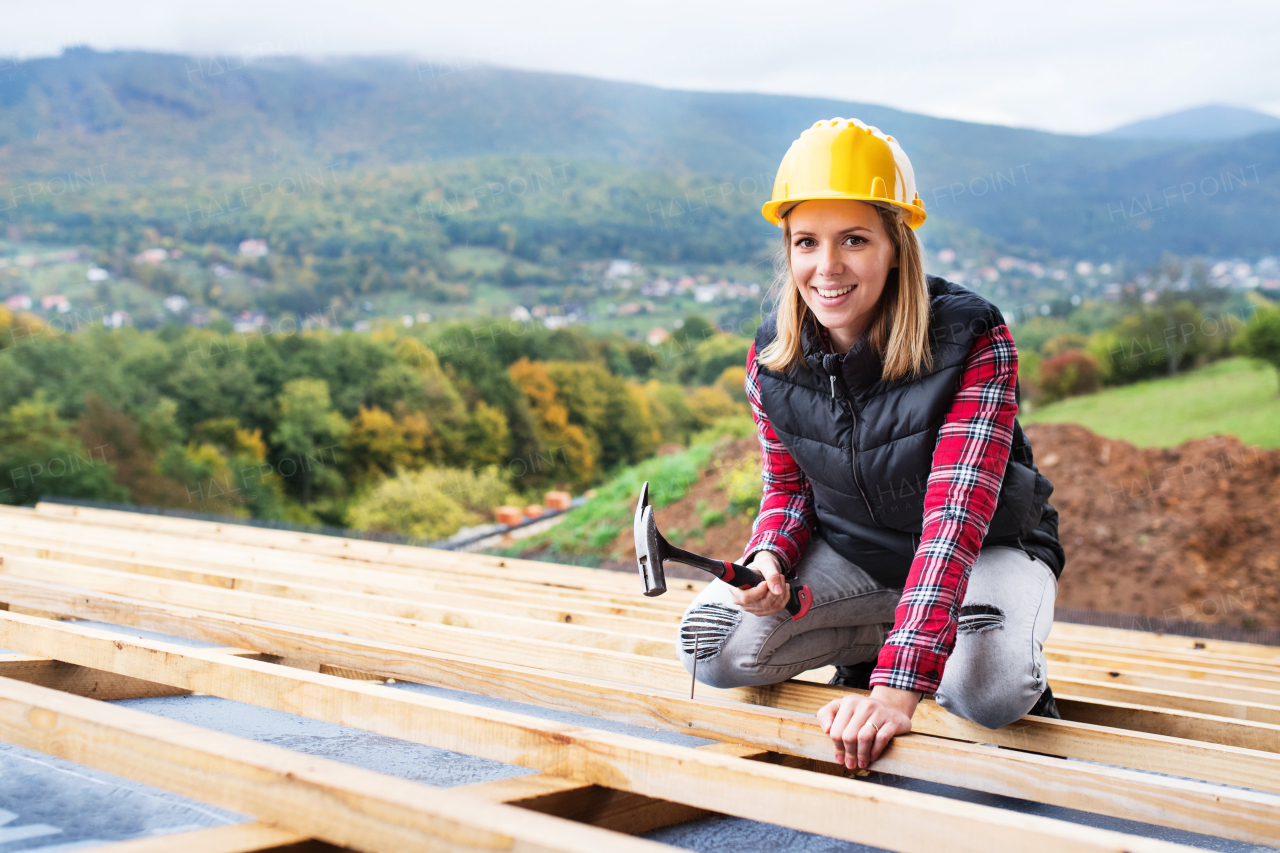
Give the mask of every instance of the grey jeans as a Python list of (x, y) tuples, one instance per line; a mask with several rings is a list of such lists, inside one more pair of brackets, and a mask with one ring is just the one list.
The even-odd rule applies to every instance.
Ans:
[[(681, 622), (678, 654), (686, 669), (692, 670), (695, 645), (698, 680), (715, 687), (757, 686), (785, 681), (807, 670), (830, 665), (851, 665), (875, 659), (892, 627), (902, 590), (884, 587), (832, 549), (824, 540), (815, 535), (797, 567), (798, 577), (811, 588), (814, 603), (805, 618), (793, 622), (787, 612), (757, 618), (734, 605), (730, 586), (716, 579), (693, 600)], [(982, 549), (973, 567), (961, 610), (956, 642), (936, 694), (936, 701), (951, 713), (993, 729), (1019, 719), (1030, 710), (1048, 684), (1043, 644), (1051, 629), (1058, 582), (1049, 567), (1015, 547), (993, 546)]]

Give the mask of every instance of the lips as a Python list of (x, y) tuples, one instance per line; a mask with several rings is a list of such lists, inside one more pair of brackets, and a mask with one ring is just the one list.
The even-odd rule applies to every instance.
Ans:
[(827, 299), (833, 299), (838, 298), (850, 292), (854, 289), (853, 285), (831, 289), (814, 287), (813, 290), (821, 297)]

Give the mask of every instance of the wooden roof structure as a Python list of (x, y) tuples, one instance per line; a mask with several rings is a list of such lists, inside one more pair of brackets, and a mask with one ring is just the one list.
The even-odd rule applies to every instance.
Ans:
[[(645, 599), (637, 578), (621, 573), (179, 518), (43, 503), (34, 508), (0, 508), (0, 646), (21, 653), (0, 657), (0, 739), (256, 817), (257, 822), (99, 847), (101, 853), (183, 850), (198, 853), (347, 848), (364, 851), (505, 850), (595, 853), (671, 849), (636, 834), (710, 814), (732, 815), (907, 853), (947, 851), (1164, 851), (1196, 849), (1160, 840), (884, 785), (854, 777), (830, 762), (833, 750), (811, 715), (845, 689), (800, 679), (769, 687), (689, 692), (690, 678), (674, 655), (675, 625), (701, 583), (680, 581), (662, 598)], [(1045, 647), (1062, 721), (1030, 717), (994, 732), (954, 717), (926, 699), (916, 712), (914, 733), (897, 739), (873, 770), (1259, 845), (1280, 846), (1280, 648), (1058, 623)], [(536, 770), (534, 775), (450, 789), (437, 788), (168, 720), (99, 700), (200, 692)], [(684, 747), (386, 687), (388, 680), (417, 682), (711, 739), (713, 747)], [(218, 644), (201, 650), (105, 631), (74, 620), (95, 620)]]

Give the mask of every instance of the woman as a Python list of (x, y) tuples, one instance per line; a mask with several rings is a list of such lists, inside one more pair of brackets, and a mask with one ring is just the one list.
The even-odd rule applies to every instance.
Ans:
[[(784, 231), (775, 312), (763, 323), (748, 356), (746, 385), (762, 447), (764, 496), (743, 561), (764, 575), (764, 582), (745, 592), (715, 580), (692, 603), (681, 624), (680, 658), (704, 682), (720, 687), (774, 684), (816, 667), (837, 665), (836, 684), (871, 688), (869, 696), (849, 694), (820, 709), (818, 719), (835, 744), (836, 762), (863, 769), (877, 759), (894, 736), (910, 731), (912, 714), (925, 693), (956, 715), (995, 729), (1030, 713), (1055, 716), (1042, 647), (1051, 626), (1057, 581), (1066, 559), (1057, 537), (1057, 511), (1046, 501), (1053, 487), (1037, 471), (1018, 421), (1017, 353), (999, 308), (971, 291), (924, 273), (915, 231), (926, 219), (909, 161), (894, 139), (853, 119), (818, 122), (793, 143), (779, 169), (772, 199), (761, 212)], [(792, 577), (811, 587), (814, 602), (805, 617), (793, 621), (784, 610)]]

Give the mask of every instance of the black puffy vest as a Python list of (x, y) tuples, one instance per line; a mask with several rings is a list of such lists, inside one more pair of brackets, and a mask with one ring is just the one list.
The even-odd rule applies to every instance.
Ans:
[[(962, 376), (963, 363), (979, 336), (1005, 322), (997, 306), (973, 292), (936, 276), (929, 276), (932, 370), (914, 379), (881, 381), (883, 359), (870, 349), (866, 333), (843, 355), (828, 353), (811, 318), (802, 332), (804, 364), (784, 373), (758, 366), (762, 406), (776, 434), (807, 476), (813, 488), (819, 534), (837, 551), (887, 587), (903, 587), (923, 530), (924, 498), (938, 436)], [(1057, 537), (1058, 513), (1047, 501), (1053, 487), (1035, 466), (1029, 442), (1015, 418), (1012, 446), (993, 518), (981, 544), (1018, 546), (1060, 575), (1066, 559)], [(776, 313), (767, 318), (756, 335), (756, 353), (763, 351), (776, 335)]]

